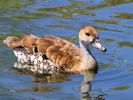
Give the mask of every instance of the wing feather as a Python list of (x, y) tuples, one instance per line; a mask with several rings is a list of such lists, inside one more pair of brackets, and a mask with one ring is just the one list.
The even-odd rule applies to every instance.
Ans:
[(65, 40), (58, 37), (54, 37), (50, 36), (51, 37), (44, 37), (44, 39), (48, 40), (53, 41), (53, 45), (52, 43), (51, 45), (47, 47), (45, 51), (46, 51), (46, 56), (54, 62), (57, 67), (60, 67), (69, 68), (75, 65), (81, 61), (80, 57), (81, 59), (81, 57), (79, 48), (75, 46), (75, 45), (70, 42)]

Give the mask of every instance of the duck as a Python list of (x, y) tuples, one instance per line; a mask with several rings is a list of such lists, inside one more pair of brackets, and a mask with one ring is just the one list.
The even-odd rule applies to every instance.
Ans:
[[(6, 37), (3, 41), (8, 47), (13, 49), (14, 53), (17, 58), (17, 62), (18, 61), (21, 63), (28, 65), (32, 64), (33, 65), (32, 68), (30, 65), (30, 70), (34, 71), (34, 72), (40, 69), (42, 74), (45, 70), (47, 73), (50, 69), (51, 72), (55, 70), (62, 70), (68, 72), (79, 72), (87, 70), (93, 70), (97, 69), (97, 62), (90, 50), (90, 46), (94, 47), (103, 52), (106, 52), (106, 48), (104, 47), (103, 46), (99, 38), (99, 36), (95, 28), (91, 26), (87, 25), (87, 26), (82, 27), (79, 32), (79, 47), (72, 43), (62, 38), (55, 36), (49, 35), (51, 36), (46, 36), (40, 37), (30, 34), (26, 34), (19, 37), (14, 36), (10, 36)], [(35, 66), (37, 66), (35, 69), (34, 65)]]

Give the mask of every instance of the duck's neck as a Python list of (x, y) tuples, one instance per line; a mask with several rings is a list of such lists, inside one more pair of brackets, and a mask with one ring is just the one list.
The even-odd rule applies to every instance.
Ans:
[(81, 68), (79, 69), (84, 70), (90, 70), (95, 68), (96, 66), (96, 61), (94, 57), (92, 56), (89, 48), (89, 44), (87, 42), (83, 41), (79, 41), (80, 46), (82, 55), (83, 57), (82, 63), (81, 64)]

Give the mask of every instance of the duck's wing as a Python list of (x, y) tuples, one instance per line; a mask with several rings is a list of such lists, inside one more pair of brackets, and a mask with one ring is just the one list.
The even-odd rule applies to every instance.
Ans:
[(36, 42), (39, 37), (35, 36), (31, 34), (24, 34), (26, 35), (22, 35), (21, 38), (21, 45), (26, 48), (32, 49), (34, 44), (35, 46), (36, 44)]
[(62, 39), (58, 37), (52, 36), (46, 36), (46, 37), (38, 39), (37, 44), (38, 48), (37, 46), (38, 52), (41, 52), (44, 56), (45, 54), (47, 58), (51, 60), (52, 60), (53, 63), (58, 67), (63, 67), (67, 69), (71, 69), (71, 67), (78, 65), (81, 61), (81, 56), (82, 56), (79, 48), (72, 43), (66, 40)]

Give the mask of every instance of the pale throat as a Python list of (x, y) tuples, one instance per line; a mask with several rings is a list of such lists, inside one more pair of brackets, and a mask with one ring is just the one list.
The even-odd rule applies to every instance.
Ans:
[(90, 44), (84, 41), (79, 40), (81, 41), (79, 41), (81, 51), (83, 58), (81, 65), (82, 69), (93, 69), (94, 68), (96, 64), (96, 60), (95, 59), (91, 54), (89, 47)]

